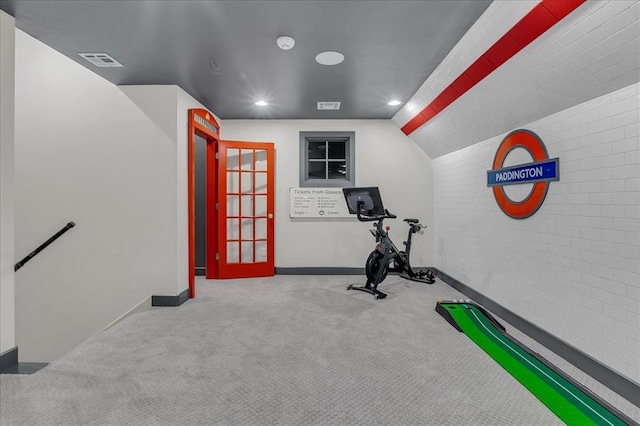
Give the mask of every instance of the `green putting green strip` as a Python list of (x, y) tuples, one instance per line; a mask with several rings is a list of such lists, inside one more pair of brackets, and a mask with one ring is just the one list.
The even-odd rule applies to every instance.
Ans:
[(448, 311), (466, 335), (530, 391), (565, 423), (572, 425), (625, 425), (626, 423), (574, 385), (556, 373), (505, 336), (491, 323), (481, 311), (471, 304), (441, 304)]

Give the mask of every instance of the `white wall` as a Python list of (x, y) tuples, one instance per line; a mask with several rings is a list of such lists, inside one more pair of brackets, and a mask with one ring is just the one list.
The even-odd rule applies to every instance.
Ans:
[(203, 107), (177, 86), (119, 86), (122, 91), (153, 121), (160, 127), (168, 138), (174, 142), (175, 160), (170, 166), (170, 173), (177, 178), (166, 189), (174, 194), (174, 207), (168, 214), (173, 215), (171, 226), (176, 230), (175, 242), (172, 246), (171, 256), (175, 259), (176, 267), (174, 280), (176, 287), (166, 294), (177, 295), (188, 287), (188, 269), (187, 200), (187, 162), (186, 143), (187, 131), (186, 126), (188, 108)]
[(16, 257), (26, 255), (69, 221), (78, 224), (16, 273), (16, 342), (20, 351), (20, 361), (51, 361), (96, 333), (150, 295), (174, 295), (187, 286), (187, 281), (177, 282), (176, 206), (176, 88), (159, 86), (151, 89), (146, 98), (133, 90), (126, 92), (19, 30), (16, 34), (15, 225)]
[[(187, 144), (188, 136), (188, 109), (199, 108), (206, 109), (202, 104), (178, 86), (172, 85), (170, 86), (119, 86), (123, 93), (127, 95), (147, 116), (162, 129), (164, 134), (173, 141), (175, 146), (175, 161), (172, 165), (171, 174), (176, 178), (171, 187), (167, 189), (173, 192), (175, 197), (173, 212), (175, 216), (173, 220), (175, 232), (175, 250), (172, 254), (176, 263), (175, 288), (167, 293), (167, 295), (176, 295), (188, 288), (188, 172)], [(221, 119), (212, 114), (219, 124)]]
[(430, 266), (433, 262), (433, 248), (431, 160), (389, 120), (224, 120), (221, 124), (221, 139), (274, 142), (276, 151), (275, 256), (275, 267), (363, 267), (365, 259), (374, 246), (373, 237), (368, 233), (371, 223), (359, 223), (356, 218), (343, 220), (289, 219), (289, 187), (299, 187), (299, 131), (355, 131), (355, 156), (356, 186), (379, 186), (385, 207), (393, 213), (398, 215), (398, 219), (385, 222), (392, 226), (391, 236), (399, 246), (406, 239), (407, 225), (401, 220), (406, 217), (416, 217), (429, 227), (424, 235), (416, 235), (412, 249), (412, 264), (422, 266)]
[(486, 182), (486, 173), (491, 167), (496, 150), (505, 133), (464, 149), (433, 160), (436, 266), (514, 312), (636, 382), (640, 382), (640, 202), (639, 83), (544, 118), (521, 127), (534, 131), (545, 142), (550, 157), (560, 157), (560, 182), (552, 182), (544, 204), (536, 214), (525, 220), (510, 220), (498, 207)]
[(14, 347), (15, 343), (14, 287), (14, 138), (14, 85), (15, 45), (15, 19), (4, 12), (0, 10), (0, 166), (0, 354)]

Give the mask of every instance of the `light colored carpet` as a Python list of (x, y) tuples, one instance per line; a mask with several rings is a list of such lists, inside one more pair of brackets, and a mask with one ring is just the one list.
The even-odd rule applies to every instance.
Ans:
[(5, 425), (185, 425), (198, 424), (253, 425), (543, 425), (563, 424), (557, 417), (463, 334), (459, 333), (434, 311), (436, 300), (464, 297), (441, 281), (431, 286), (390, 277), (380, 286), (390, 297), (377, 302), (370, 294), (344, 290), (347, 284), (360, 282), (359, 276), (278, 276), (273, 278), (218, 281), (198, 279), (197, 297), (176, 308), (155, 308), (134, 314), (33, 375), (0, 375), (0, 424)]

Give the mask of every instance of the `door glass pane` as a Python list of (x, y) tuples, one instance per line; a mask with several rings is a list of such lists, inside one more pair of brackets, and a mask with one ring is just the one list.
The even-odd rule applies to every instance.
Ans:
[(239, 242), (227, 242), (227, 263), (238, 263), (239, 261)]
[(242, 189), (242, 193), (252, 193), (253, 191), (253, 173), (251, 172), (242, 172), (242, 181), (241, 185)]
[(308, 149), (309, 159), (326, 159), (326, 141), (318, 142), (314, 142), (310, 141), (308, 145)]
[(339, 179), (346, 180), (346, 161), (332, 161), (328, 163), (328, 179)]
[(239, 168), (239, 149), (236, 149), (231, 148), (227, 149), (227, 169), (230, 170), (238, 170)]
[(227, 172), (227, 192), (230, 193), (238, 193), (239, 191), (239, 173), (237, 172)]
[(242, 249), (241, 258), (241, 262), (244, 263), (252, 263), (254, 262), (254, 258), (253, 249), (254, 245), (253, 241), (242, 241), (241, 244)]
[(255, 186), (256, 184), (255, 192), (258, 193), (266, 193), (267, 191), (267, 173), (255, 173)]
[(346, 142), (330, 142), (328, 145), (328, 159), (346, 159)]
[(240, 216), (240, 211), (239, 196), (235, 195), (228, 195), (227, 198), (227, 216)]
[(267, 242), (265, 241), (256, 241), (255, 244), (255, 262), (266, 262), (267, 260)]
[(255, 153), (255, 170), (259, 170), (266, 171), (267, 169), (267, 151), (265, 150), (256, 150)]
[(253, 219), (242, 219), (242, 231), (241, 229), (242, 235), (242, 240), (253, 240)]
[(242, 169), (245, 170), (253, 170), (254, 161), (253, 156), (253, 150), (249, 149), (242, 149), (241, 151), (241, 155)]
[(227, 240), (239, 240), (240, 238), (239, 227), (240, 220), (236, 218), (231, 218), (233, 219), (227, 219)]
[(254, 216), (253, 211), (253, 196), (251, 195), (242, 195), (241, 206), (241, 216), (246, 217), (252, 217)]
[(267, 214), (267, 196), (263, 195), (256, 195), (255, 198), (255, 216), (266, 216)]
[(267, 237), (267, 219), (255, 219), (255, 239), (266, 239)]

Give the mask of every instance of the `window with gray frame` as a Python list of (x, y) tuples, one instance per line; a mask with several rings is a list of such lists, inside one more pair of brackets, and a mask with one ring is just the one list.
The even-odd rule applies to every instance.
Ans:
[(300, 187), (355, 187), (355, 173), (354, 169), (355, 157), (355, 132), (300, 132)]

